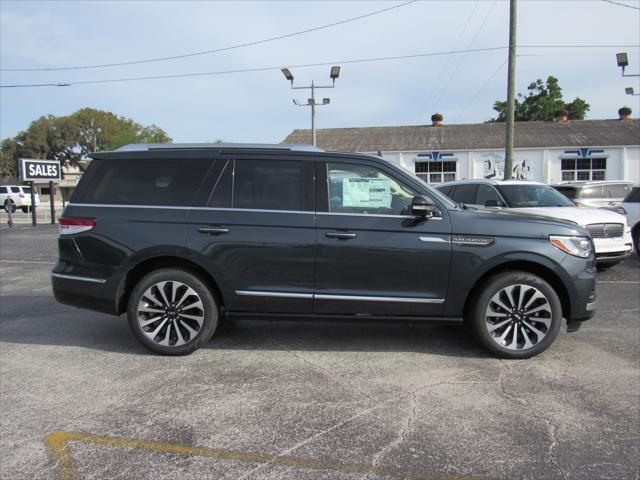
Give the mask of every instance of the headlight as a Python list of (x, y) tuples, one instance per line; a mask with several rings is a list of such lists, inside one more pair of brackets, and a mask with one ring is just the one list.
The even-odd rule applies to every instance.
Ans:
[(549, 237), (550, 242), (556, 247), (565, 252), (571, 255), (583, 258), (588, 258), (592, 252), (592, 243), (587, 237), (569, 236), (559, 236), (553, 235)]

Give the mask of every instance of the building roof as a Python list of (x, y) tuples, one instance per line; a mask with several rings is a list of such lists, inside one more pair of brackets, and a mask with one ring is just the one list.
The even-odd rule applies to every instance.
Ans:
[[(505, 123), (482, 123), (473, 124), (444, 125), (440, 128), (428, 125), (317, 129), (317, 146), (326, 150), (371, 152), (384, 151), (463, 150), (498, 149), (505, 148)], [(616, 120), (573, 120), (566, 123), (539, 121), (517, 122), (515, 126), (515, 148), (535, 148), (640, 145), (640, 122), (636, 119), (624, 121)], [(310, 143), (310, 129), (296, 129), (282, 142), (289, 144)]]

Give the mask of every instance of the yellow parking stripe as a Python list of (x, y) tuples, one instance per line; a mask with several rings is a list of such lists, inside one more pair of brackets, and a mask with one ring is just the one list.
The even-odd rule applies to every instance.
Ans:
[(303, 468), (334, 471), (344, 473), (360, 473), (383, 474), (405, 479), (428, 480), (478, 480), (478, 477), (434, 474), (423, 472), (392, 469), (363, 464), (350, 464), (288, 456), (276, 456), (258, 453), (197, 447), (185, 445), (140, 440), (75, 432), (56, 431), (45, 437), (44, 441), (52, 459), (57, 465), (61, 480), (80, 480), (68, 448), (68, 442), (75, 441), (107, 446), (112, 446), (178, 454), (182, 454), (252, 463), (266, 463)]

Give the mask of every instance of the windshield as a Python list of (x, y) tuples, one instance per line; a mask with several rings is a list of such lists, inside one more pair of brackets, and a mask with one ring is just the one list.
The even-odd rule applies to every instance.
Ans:
[(545, 185), (501, 185), (500, 189), (508, 204), (512, 208), (541, 207), (571, 207), (575, 205), (563, 195), (553, 188)]

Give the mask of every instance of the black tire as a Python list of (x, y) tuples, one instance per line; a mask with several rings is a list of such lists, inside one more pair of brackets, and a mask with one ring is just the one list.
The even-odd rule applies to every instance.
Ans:
[[(514, 271), (497, 275), (485, 282), (473, 300), (467, 319), (467, 323), (480, 344), (493, 355), (501, 358), (516, 359), (530, 358), (544, 351), (556, 338), (560, 330), (562, 322), (562, 309), (560, 299), (552, 287), (543, 279), (537, 275), (521, 271)], [(535, 295), (540, 294), (544, 297), (532, 301), (529, 311), (543, 305), (544, 310), (524, 315), (521, 310), (516, 312), (499, 307), (492, 299), (497, 297), (506, 307), (510, 306), (505, 288), (509, 289), (513, 298), (523, 295), (522, 305), (526, 304)], [(506, 343), (510, 339), (515, 347), (511, 348), (499, 343), (498, 338), (511, 326), (511, 334), (507, 334), (503, 342)], [(488, 331), (500, 323), (505, 323), (504, 327), (494, 330), (494, 335)], [(528, 328), (533, 325), (537, 331), (546, 334), (539, 336)], [(489, 311), (496, 312), (496, 318), (488, 315)], [(528, 346), (524, 343), (525, 337), (532, 346)], [(518, 341), (525, 344), (518, 350)], [(514, 336), (514, 329), (520, 333)], [(549, 322), (548, 327), (542, 321)]]
[(15, 204), (11, 199), (7, 199), (4, 203), (4, 208), (7, 213), (15, 213), (15, 212), (17, 208)]
[(640, 254), (640, 226), (637, 226), (634, 230), (632, 234), (632, 237), (635, 251), (639, 256)]
[[(136, 338), (147, 348), (154, 352), (165, 355), (188, 355), (210, 340), (218, 325), (219, 309), (215, 298), (205, 281), (193, 273), (177, 268), (166, 268), (149, 273), (136, 284), (129, 297), (127, 312), (129, 326)], [(202, 307), (197, 306), (183, 311), (180, 306), (189, 306), (196, 303)], [(157, 316), (158, 320), (145, 326), (140, 323), (152, 321)], [(157, 329), (160, 330), (153, 339), (149, 336)], [(192, 318), (201, 317), (201, 326)], [(153, 304), (148, 295), (152, 296), (158, 302)], [(158, 284), (162, 284), (164, 295), (160, 292)], [(155, 312), (139, 311), (139, 308), (152, 310)], [(160, 341), (167, 341), (168, 337), (168, 344), (162, 345)], [(176, 292), (172, 298), (171, 293), (175, 287)], [(188, 293), (188, 289), (192, 289), (195, 294)], [(184, 294), (184, 302), (178, 302)], [(164, 302), (163, 297), (167, 299), (168, 303)], [(187, 314), (190, 318), (182, 317)]]
[(27, 213), (29, 212), (29, 207), (21, 207), (22, 212)]

